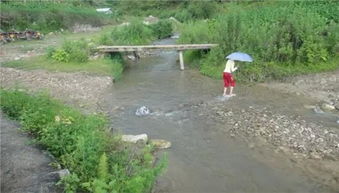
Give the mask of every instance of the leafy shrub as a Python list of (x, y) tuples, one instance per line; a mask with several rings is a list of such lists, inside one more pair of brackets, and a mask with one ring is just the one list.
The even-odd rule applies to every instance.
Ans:
[(136, 20), (129, 23), (131, 24), (126, 26), (115, 28), (112, 30), (111, 35), (112, 38), (114, 43), (119, 44), (135, 45), (146, 44), (150, 42), (150, 41), (154, 39), (151, 29), (143, 24), (141, 21), (136, 21)]
[(83, 115), (79, 112), (63, 105), (56, 101), (52, 100), (47, 95), (38, 95), (32, 96), (20, 91), (16, 91), (0, 90), (1, 102), (1, 107), (2, 111), (12, 118), (21, 121), (22, 129), (30, 133), (36, 137), (36, 142), (40, 144), (52, 153), (63, 167), (69, 169), (72, 174), (62, 179), (66, 192), (145, 192), (149, 191), (156, 178), (164, 167), (165, 162), (161, 161), (154, 168), (151, 161), (152, 155), (152, 148), (147, 145), (140, 154), (136, 154), (130, 150), (128, 145), (123, 144), (118, 137), (112, 135), (106, 128), (107, 121), (104, 117), (96, 115)]
[(152, 29), (154, 36), (158, 39), (166, 38), (171, 36), (172, 32), (172, 23), (168, 20), (161, 20), (155, 24), (150, 25), (151, 30)]
[(111, 70), (114, 80), (119, 80), (121, 77), (125, 67), (124, 64), (124, 62), (121, 54), (119, 53), (113, 53), (115, 54), (111, 54), (109, 58), (105, 58), (106, 62), (107, 60), (111, 66)]
[(70, 55), (71, 61), (77, 62), (82, 63), (80, 62), (85, 62), (87, 61), (89, 57), (90, 51), (88, 44), (85, 40), (80, 40), (78, 41), (66, 41), (62, 46), (63, 49)]
[[(66, 62), (66, 63), (70, 61), (71, 58), (69, 53), (67, 52), (63, 49), (58, 49), (54, 51), (51, 57), (52, 58), (57, 61), (62, 62)], [(49, 55), (52, 53), (50, 52), (47, 54)]]
[(64, 42), (61, 48), (57, 49), (56, 50), (52, 48), (47, 50), (47, 57), (50, 57), (55, 60), (61, 62), (67, 62), (65, 63), (71, 62), (75, 62), (80, 63), (87, 62), (89, 57), (90, 51), (88, 44), (85, 40), (82, 40), (78, 41), (68, 41)]

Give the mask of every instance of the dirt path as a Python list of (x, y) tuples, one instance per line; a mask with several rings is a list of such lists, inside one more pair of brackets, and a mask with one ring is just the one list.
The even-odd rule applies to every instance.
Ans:
[(1, 137), (1, 192), (8, 193), (56, 193), (63, 192), (54, 185), (58, 179), (53, 173), (56, 169), (48, 165), (53, 161), (49, 156), (34, 145), (29, 145), (31, 138), (19, 130), (19, 125), (13, 121), (11, 121), (4, 117), (0, 111)]

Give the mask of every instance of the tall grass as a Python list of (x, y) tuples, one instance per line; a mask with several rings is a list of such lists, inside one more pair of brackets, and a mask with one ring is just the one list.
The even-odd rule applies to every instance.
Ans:
[(143, 24), (140, 20), (134, 20), (128, 25), (115, 27), (108, 33), (104, 34), (97, 39), (97, 43), (101, 45), (141, 45), (148, 44), (157, 39), (163, 38), (167, 37), (171, 35), (173, 30), (172, 23), (167, 20), (161, 20), (157, 23), (151, 25), (147, 25)]
[(80, 64), (84, 63), (88, 61), (91, 50), (90, 46), (89, 46), (87, 41), (83, 39), (75, 41), (64, 41), (63, 45), (59, 48), (49, 48), (47, 51), (47, 57), (48, 57), (60, 62), (76, 62)]
[(94, 7), (84, 6), (74, 6), (73, 4), (65, 2), (63, 3), (54, 3), (50, 1), (34, 1), (26, 3), (15, 1), (10, 1), (8, 2), (1, 2), (1, 26), (2, 30), (25, 30), (26, 28), (40, 31), (46, 33), (46, 32), (55, 31), (62, 29), (69, 29), (77, 23), (82, 24), (90, 24), (94, 26), (100, 26), (114, 21), (109, 15), (97, 13)]
[(119, 10), (127, 15), (140, 16), (146, 16), (151, 15), (159, 17), (164, 19), (168, 19), (169, 17), (173, 17), (177, 18), (180, 22), (185, 22), (198, 19), (205, 19), (210, 18), (220, 11), (219, 7), (221, 4), (214, 0), (210, 1), (133, 1), (133, 3), (128, 0), (122, 0), (117, 2), (114, 6)]
[[(331, 7), (339, 4), (337, 2), (327, 3), (321, 3), (318, 8), (314, 3), (286, 2), (279, 2), (260, 6), (254, 6), (246, 9), (241, 5), (230, 4), (233, 10), (238, 10), (228, 12), (220, 15), (214, 19), (205, 22), (197, 21), (189, 24), (182, 29), (182, 34), (179, 41), (183, 43), (216, 43), (220, 45), (217, 48), (213, 49), (207, 54), (201, 52), (197, 55), (201, 58), (200, 64), (200, 68), (203, 73), (215, 77), (220, 77), (220, 73), (223, 65), (225, 55), (237, 51), (247, 52), (254, 57), (255, 62), (245, 70), (237, 72), (243, 81), (247, 76), (249, 81), (258, 80), (262, 81), (266, 78), (274, 78), (279, 77), (286, 72), (284, 69), (289, 68), (303, 69), (307, 72), (308, 68), (312, 68), (316, 65), (322, 65), (321, 69), (329, 63), (338, 55), (339, 49), (339, 32), (336, 14)], [(258, 78), (254, 79), (247, 75), (252, 72), (257, 75), (262, 74), (263, 78)], [(321, 10), (327, 8), (333, 11), (332, 14), (321, 14)], [(328, 64), (328, 69), (333, 69), (332, 64)]]
[(1, 110), (13, 119), (18, 120), (21, 124), (23, 130), (32, 134), (35, 138), (36, 143), (41, 145), (54, 155), (59, 163), (65, 168), (70, 169), (71, 175), (62, 179), (62, 182), (65, 186), (65, 192), (125, 192), (136, 193), (149, 192), (156, 178), (164, 167), (163, 160), (153, 167), (152, 154), (152, 148), (147, 145), (138, 152), (120, 142), (120, 138), (111, 134), (107, 126), (107, 121), (103, 116), (95, 115), (84, 115), (77, 111), (61, 104), (45, 95), (30, 95), (20, 91), (0, 90), (1, 102)]

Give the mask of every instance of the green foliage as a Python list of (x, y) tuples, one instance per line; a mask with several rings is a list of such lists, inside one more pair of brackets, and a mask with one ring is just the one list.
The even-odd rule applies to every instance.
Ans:
[(53, 59), (60, 62), (69, 62), (71, 58), (69, 53), (68, 53), (63, 49), (56, 49), (52, 54), (52, 56), (51, 53), (46, 54), (48, 55), (51, 55), (52, 60)]
[(65, 185), (65, 192), (94, 192), (98, 193), (105, 192), (145, 192), (149, 191), (155, 180), (165, 166), (165, 161), (161, 161), (153, 167), (150, 161), (152, 149), (148, 146), (139, 154), (134, 153), (131, 149), (120, 141), (120, 139), (110, 133), (106, 127), (107, 120), (103, 117), (98, 115), (84, 115), (77, 111), (63, 105), (56, 101), (52, 100), (46, 95), (37, 95), (33, 96), (20, 91), (0, 90), (1, 102), (1, 107), (2, 111), (12, 118), (20, 121), (23, 130), (28, 132), (35, 136), (37, 142), (53, 154), (62, 166), (70, 170), (72, 174), (62, 179), (61, 183)]
[(90, 52), (90, 50), (88, 44), (85, 40), (80, 40), (78, 41), (67, 41), (62, 45), (62, 49), (64, 49), (70, 56), (70, 60), (76, 62), (82, 63), (83, 62), (87, 62)]
[(60, 62), (73, 62), (82, 63), (87, 62), (89, 57), (90, 51), (88, 44), (85, 40), (81, 40), (77, 41), (65, 41), (62, 46), (61, 48), (54, 50), (55, 49), (49, 50), (48, 49), (47, 56), (49, 56), (53, 59)]
[(105, 33), (100, 36), (96, 41), (99, 45), (139, 45), (148, 44), (154, 40), (163, 38), (168, 37), (172, 34), (172, 23), (168, 20), (160, 20), (158, 23), (148, 26), (144, 24), (138, 20), (133, 20), (129, 25), (114, 27), (109, 33)]
[(98, 177), (101, 181), (106, 182), (107, 182), (108, 176), (108, 162), (107, 157), (105, 153), (103, 153), (100, 158), (98, 168)]
[(194, 19), (206, 19), (211, 17), (215, 14), (217, 9), (217, 5), (216, 1), (198, 1), (194, 2), (189, 2), (188, 6), (187, 7), (187, 11), (192, 15), (190, 16)]
[(128, 15), (139, 16), (144, 16), (152, 14), (154, 15), (154, 13), (159, 11), (160, 10), (169, 9), (167, 8), (175, 6), (179, 4), (180, 4), (180, 2), (172, 1), (154, 0), (150, 1), (141, 1), (135, 0), (137, 1), (124, 0), (120, 0), (119, 2), (118, 0), (114, 6), (115, 7)]
[(160, 21), (154, 24), (150, 25), (151, 30), (152, 29), (154, 36), (158, 39), (166, 38), (171, 36), (173, 31), (172, 24), (169, 20), (160, 20)]
[(121, 77), (124, 69), (124, 65), (122, 57), (119, 55), (118, 57), (112, 56), (111, 59), (112, 73), (112, 77), (113, 75), (114, 80), (119, 80)]
[(62, 179), (58, 184), (59, 185), (64, 184), (65, 187), (64, 188), (66, 193), (76, 193), (77, 189), (78, 189), (80, 180), (79, 180), (78, 176), (74, 173), (73, 173), (70, 175), (66, 176), (63, 178)]
[[(338, 55), (338, 39), (339, 33), (337, 19), (332, 7), (338, 4), (334, 2), (320, 3), (318, 7), (315, 3), (285, 2), (277, 2), (260, 6), (245, 7), (242, 4), (238, 5), (230, 4), (229, 10), (238, 10), (227, 12), (205, 22), (200, 21), (190, 22), (181, 29), (180, 43), (215, 43), (219, 44), (218, 48), (214, 48), (207, 54), (200, 54), (200, 69), (203, 73), (213, 77), (220, 77), (220, 70), (224, 67), (224, 56), (236, 51), (240, 51), (248, 53), (254, 57), (255, 62), (250, 67), (236, 72), (242, 81), (262, 81), (268, 78), (280, 78), (290, 72), (294, 68), (299, 69), (306, 68), (298, 72), (305, 72), (317, 65), (321, 64), (327, 66), (332, 70), (332, 66), (325, 63)], [(332, 14), (324, 13), (324, 8), (328, 8)], [(255, 77), (250, 76), (252, 72)]]
[(153, 15), (164, 19), (168, 19), (170, 17), (174, 17), (180, 21), (184, 22), (196, 19), (205, 19), (213, 17), (217, 13), (219, 12), (218, 5), (217, 1), (196, 1), (192, 2), (188, 1), (164, 1), (160, 0), (148, 1), (133, 1), (133, 2), (126, 0), (122, 0), (117, 3), (115, 7), (122, 12), (128, 15), (139, 16), (144, 16)]
[(53, 55), (56, 50), (54, 47), (48, 47), (46, 51), (46, 55), (48, 58), (52, 58)]
[(152, 32), (150, 28), (146, 26), (140, 21), (135, 20), (130, 23), (130, 25), (125, 26), (113, 29), (110, 35), (113, 40), (114, 43), (117, 44), (138, 45), (150, 43), (154, 38)]
[(181, 34), (180, 37), (178, 41), (180, 43), (211, 43), (211, 40), (213, 40), (214, 35), (209, 27), (209, 22), (199, 21), (195, 21), (193, 22), (188, 22), (187, 24), (183, 25), (181, 29), (180, 30)]
[(9, 30), (13, 29), (18, 30), (24, 30), (27, 28), (40, 31), (45, 33), (62, 29), (69, 29), (77, 23), (84, 24), (90, 24), (94, 26), (100, 26), (109, 23), (111, 19), (109, 15), (101, 14), (97, 13), (93, 8), (85, 6), (76, 6), (70, 2), (57, 3), (45, 1), (27, 1), (27, 3), (20, 2), (16, 1), (10, 1), (6, 2), (1, 2), (1, 26), (2, 30)]

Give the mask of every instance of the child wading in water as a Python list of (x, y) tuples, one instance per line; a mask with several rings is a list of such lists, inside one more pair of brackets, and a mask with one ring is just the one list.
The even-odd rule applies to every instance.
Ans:
[[(235, 96), (235, 94), (233, 94), (233, 89), (235, 86), (235, 81), (232, 75), (232, 71), (233, 72), (237, 70), (237, 67), (234, 67), (234, 61), (232, 60), (228, 60), (225, 66), (224, 72), (223, 72), (224, 90), (223, 95), (224, 97), (229, 96)], [(227, 88), (230, 88), (229, 94), (227, 96)]]

